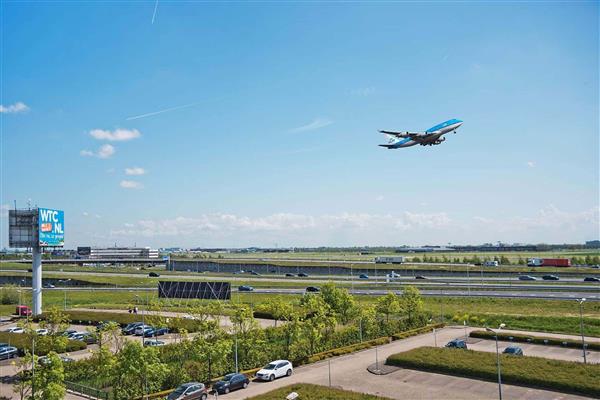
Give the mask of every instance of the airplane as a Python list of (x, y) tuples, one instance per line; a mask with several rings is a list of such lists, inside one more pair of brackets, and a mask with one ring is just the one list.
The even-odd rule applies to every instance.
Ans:
[(463, 123), (463, 121), (456, 119), (451, 119), (434, 126), (423, 132), (399, 132), (380, 130), (379, 132), (387, 135), (390, 139), (388, 144), (380, 144), (379, 146), (391, 149), (410, 147), (419, 144), (423, 146), (430, 145), (437, 145), (442, 143), (446, 138), (441, 136), (447, 133), (452, 132), (456, 133), (456, 131)]

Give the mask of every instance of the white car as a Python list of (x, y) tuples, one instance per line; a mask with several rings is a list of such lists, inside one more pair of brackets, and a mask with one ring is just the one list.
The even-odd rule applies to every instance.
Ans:
[(24, 329), (19, 327), (13, 327), (8, 329), (7, 328), (6, 332), (11, 333), (24, 333)]
[(144, 340), (144, 345), (147, 346), (154, 347), (158, 347), (166, 345), (167, 344), (163, 341), (157, 340), (146, 340), (145, 342)]
[(265, 381), (272, 381), (277, 378), (285, 376), (291, 376), (293, 372), (293, 367), (291, 362), (287, 360), (277, 360), (270, 363), (258, 371), (255, 376), (257, 379)]
[(35, 331), (37, 335), (44, 336), (48, 335), (49, 332), (48, 329), (47, 329), (39, 328), (41, 329), (36, 329), (36, 331)]

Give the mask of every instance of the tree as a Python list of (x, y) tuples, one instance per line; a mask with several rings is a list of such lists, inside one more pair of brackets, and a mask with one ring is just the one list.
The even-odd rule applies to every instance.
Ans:
[(390, 316), (396, 314), (400, 312), (400, 304), (398, 296), (394, 292), (389, 292), (386, 295), (378, 298), (376, 304), (376, 310), (378, 314), (383, 314), (385, 317), (386, 323), (389, 322)]
[(0, 303), (5, 305), (12, 304), (18, 304), (19, 300), (19, 295), (18, 290), (19, 290), (17, 286), (13, 284), (5, 284), (1, 289)]
[(510, 265), (511, 263), (509, 259), (505, 256), (503, 254), (500, 258), (499, 263), (502, 265)]
[(400, 298), (400, 306), (403, 312), (407, 314), (409, 322), (412, 322), (415, 316), (423, 310), (423, 301), (420, 292), (416, 287), (412, 286), (407, 286), (404, 290)]
[(44, 363), (38, 363), (35, 372), (35, 377), (33, 380), (35, 387), (35, 396), (32, 400), (61, 400), (65, 397), (66, 390), (64, 382), (65, 375), (62, 361), (56, 352), (49, 352)]
[(122, 350), (118, 355), (113, 372), (114, 381), (113, 392), (115, 400), (127, 400), (160, 390), (163, 382), (169, 372), (167, 366), (160, 361), (157, 348), (153, 347), (143, 347), (138, 341), (127, 341)]
[(271, 297), (263, 303), (258, 305), (259, 310), (269, 314), (275, 319), (275, 327), (277, 327), (277, 322), (281, 320), (287, 320), (293, 311), (294, 308), (292, 304), (288, 301), (279, 296), (275, 297)]
[(348, 290), (338, 288), (332, 283), (326, 283), (321, 287), (321, 291), (320, 293), (324, 301), (334, 313), (338, 320), (344, 324), (346, 324), (357, 316), (358, 312), (355, 300)]

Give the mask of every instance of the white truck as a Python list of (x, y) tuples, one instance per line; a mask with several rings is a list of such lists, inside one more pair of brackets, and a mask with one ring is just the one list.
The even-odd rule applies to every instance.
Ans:
[(384, 256), (377, 256), (379, 257), (375, 257), (374, 262), (380, 264), (400, 264), (405, 262), (405, 257), (401, 256), (386, 257)]
[(497, 267), (499, 266), (499, 262), (494, 260), (488, 260), (483, 263), (483, 266), (490, 267)]

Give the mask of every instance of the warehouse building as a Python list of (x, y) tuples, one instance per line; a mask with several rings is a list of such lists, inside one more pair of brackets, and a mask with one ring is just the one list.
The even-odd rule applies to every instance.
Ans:
[(111, 247), (107, 248), (87, 247), (77, 247), (77, 255), (79, 258), (92, 259), (126, 259), (159, 258), (159, 251), (156, 249), (152, 249), (149, 247)]

